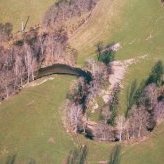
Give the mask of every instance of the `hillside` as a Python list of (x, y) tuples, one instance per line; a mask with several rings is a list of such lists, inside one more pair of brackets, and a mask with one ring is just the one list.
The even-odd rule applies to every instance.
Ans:
[[(64, 109), (63, 105), (70, 87), (76, 78), (61, 75), (52, 75), (53, 79), (47, 81), (37, 86), (25, 87), (19, 94), (12, 97), (0, 104), (0, 163), (5, 164), (15, 158), (15, 163), (21, 164), (26, 163), (52, 164), (65, 163), (70, 151), (74, 149), (78, 144), (83, 145), (87, 145), (88, 149), (87, 160), (87, 164), (105, 163), (109, 160), (113, 149), (116, 144), (108, 142), (99, 142), (84, 138), (84, 136), (67, 133), (62, 123)], [(117, 0), (113, 1), (107, 0), (100, 0), (94, 9), (91, 15), (85, 23), (76, 30), (68, 40), (70, 45), (78, 51), (78, 58), (77, 65), (82, 67), (87, 59), (91, 57), (96, 58), (95, 45), (100, 41), (105, 44), (116, 43), (120, 43), (121, 49), (115, 53), (116, 60), (134, 59), (146, 55), (146, 59), (140, 60), (135, 64), (130, 65), (122, 81), (122, 85), (119, 104), (119, 113), (124, 113), (127, 105), (127, 90), (135, 78), (139, 82), (147, 78), (153, 65), (159, 60), (164, 61), (164, 36), (164, 8), (161, 4), (160, 0), (142, 0), (142, 2), (138, 0)], [(128, 143), (122, 143), (121, 154), (121, 164), (142, 164), (163, 164), (164, 158), (163, 154), (164, 146), (164, 124), (162, 123), (155, 128), (155, 129), (144, 141)], [(1, 0), (0, 5), (0, 9), (2, 9), (2, 13), (0, 17), (0, 22), (8, 21), (14, 23), (14, 30), (17, 31), (20, 25), (20, 15), (25, 19), (30, 15), (29, 27), (39, 23), (47, 9), (54, 1), (42, 1), (34, 0), (29, 2), (25, 1), (18, 2), (14, 1), (5, 1)], [(36, 83), (43, 81), (48, 78), (44, 78), (36, 81)], [(13, 4), (11, 8), (11, 3)]]
[(25, 25), (25, 23), (29, 15), (29, 21), (27, 25), (27, 27), (29, 27), (37, 25), (42, 21), (43, 17), (43, 15), (49, 7), (51, 5), (54, 3), (54, 0), (34, 0), (24, 0), (20, 1), (14, 0), (10, 0), (4, 1), (6, 0), (1, 0), (0, 3), (0, 12), (1, 10), (0, 19), (1, 23), (9, 22), (13, 24), (14, 26), (14, 32), (16, 32), (21, 29), (22, 20), (23, 21)]

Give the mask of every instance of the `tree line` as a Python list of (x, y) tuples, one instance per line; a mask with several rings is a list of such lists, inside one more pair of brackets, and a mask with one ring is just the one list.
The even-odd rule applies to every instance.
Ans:
[(56, 63), (60, 63), (65, 64), (74, 65), (75, 63), (77, 52), (67, 44), (68, 38), (66, 32), (60, 29), (56, 31), (52, 32), (44, 32), (40, 34), (38, 30), (32, 28), (31, 30), (22, 34), (21, 37), (13, 41), (12, 45), (8, 45), (4, 42), (0, 44), (0, 98), (1, 100), (8, 97), (9, 95), (13, 94), (22, 86), (27, 83), (35, 79), (35, 74), (40, 67), (51, 65)]

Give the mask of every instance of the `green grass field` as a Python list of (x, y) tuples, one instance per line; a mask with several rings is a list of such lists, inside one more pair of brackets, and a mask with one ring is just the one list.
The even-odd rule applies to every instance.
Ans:
[(22, 91), (19, 95), (12, 97), (7, 101), (0, 105), (0, 159), (5, 159), (9, 155), (16, 155), (19, 163), (24, 163), (31, 159), (35, 159), (37, 163), (53, 163), (52, 160), (60, 164), (64, 159), (69, 151), (73, 146), (73, 142), (68, 134), (66, 134), (61, 122), (61, 112), (59, 108), (63, 103), (72, 78), (63, 76), (56, 76), (54, 81), (49, 81), (39, 86), (27, 88)]
[(13, 24), (15, 32), (19, 30), (21, 30), (21, 24), (22, 20), (25, 24), (28, 16), (30, 16), (29, 23), (28, 21), (27, 27), (30, 27), (38, 24), (42, 21), (43, 15), (50, 5), (51, 5), (56, 1), (54, 0), (19, 0), (21, 1), (13, 0), (0, 0), (0, 22), (6, 23), (4, 22), (10, 22)]
[[(16, 163), (21, 164), (28, 163), (32, 158), (37, 163), (42, 164), (46, 164), (63, 163), (67, 156), (69, 152), (75, 145), (74, 143), (86, 144), (88, 147), (88, 164), (94, 164), (98, 161), (104, 161), (109, 159), (111, 151), (114, 145), (113, 143), (104, 143), (93, 141), (88, 140), (83, 137), (79, 135), (77, 140), (77, 136), (72, 136), (66, 133), (61, 121), (63, 109), (59, 107), (61, 107), (64, 101), (66, 93), (73, 78), (69, 77), (61, 76), (55, 76), (55, 79), (47, 82), (39, 86), (31, 87), (24, 89), (21, 93), (16, 96), (12, 97), (7, 101), (3, 102), (0, 106), (0, 127), (1, 131), (0, 136), (0, 163), (5, 164), (6, 160), (8, 156), (16, 155)], [(123, 145), (122, 154), (122, 163), (131, 164), (131, 162), (138, 164), (145, 162), (146, 163), (148, 162), (152, 164), (156, 163), (161, 164), (163, 163), (164, 158), (162, 154), (164, 147), (164, 142), (163, 138), (164, 134), (163, 123), (156, 130), (148, 140), (143, 143)]]
[[(115, 143), (104, 143), (88, 140), (81, 136), (78, 137), (67, 134), (61, 123), (63, 109), (61, 108), (66, 96), (69, 87), (74, 78), (70, 77), (60, 76), (55, 76), (56, 78), (39, 86), (24, 89), (19, 94), (0, 104), (0, 163), (5, 164), (6, 158), (10, 155), (16, 155), (16, 164), (27, 164), (30, 159), (34, 159), (38, 163), (57, 164), (63, 163), (69, 152), (75, 146), (74, 142), (88, 145), (88, 164), (95, 164), (99, 161), (105, 161), (109, 159), (111, 151)], [(79, 51), (78, 65), (83, 65), (85, 60), (91, 56), (95, 56), (94, 50), (95, 44), (99, 41), (105, 41), (103, 43), (120, 42), (123, 48), (116, 54), (116, 58), (121, 60), (143, 55), (147, 54), (149, 56), (135, 65), (130, 66), (123, 83), (124, 87), (121, 92), (120, 99), (120, 114), (126, 110), (126, 93), (128, 87), (135, 78), (140, 81), (148, 76), (150, 70), (157, 60), (164, 60), (164, 8), (161, 7), (160, 0), (117, 0), (113, 1), (105, 0), (100, 0), (90, 19), (75, 33), (70, 40), (70, 44)], [(164, 158), (163, 154), (164, 146), (164, 124), (160, 124), (147, 140), (141, 143), (131, 144), (123, 144), (121, 154), (121, 164), (163, 164)], [(2, 13), (9, 13), (6, 15), (12, 15), (12, 11), (20, 8), (19, 2), (15, 3), (10, 8), (8, 1), (0, 0), (0, 9), (3, 3), (10, 9), (2, 8)], [(49, 4), (45, 1), (41, 2), (29, 1), (32, 3), (36, 2), (43, 9), (35, 12), (39, 13), (32, 24), (36, 24)], [(15, 25), (15, 27), (19, 27), (19, 18), (14, 17), (12, 21)], [(1, 14), (0, 21), (8, 20)], [(29, 15), (29, 9), (23, 11), (25, 15)], [(24, 3), (24, 7), (30, 7)]]
[(120, 60), (138, 57), (139, 56), (147, 55), (148, 57), (135, 65), (131, 66), (128, 71), (123, 82), (124, 87), (121, 92), (120, 111), (123, 112), (126, 110), (126, 101), (127, 89), (133, 80), (137, 79), (139, 82), (147, 77), (153, 66), (158, 60), (164, 61), (164, 45), (163, 47), (164, 39), (164, 9), (160, 3), (160, 0), (149, 0), (149, 2), (146, 0), (142, 0), (142, 4), (140, 0), (119, 0), (112, 2), (108, 0), (101, 0), (89, 21), (85, 25), (80, 28), (70, 40), (70, 44), (74, 47), (79, 51), (79, 59), (78, 63), (83, 65), (84, 61), (91, 56), (95, 56), (95, 45), (100, 41), (104, 42), (104, 44), (115, 42), (119, 42), (122, 47), (115, 55), (116, 59)]

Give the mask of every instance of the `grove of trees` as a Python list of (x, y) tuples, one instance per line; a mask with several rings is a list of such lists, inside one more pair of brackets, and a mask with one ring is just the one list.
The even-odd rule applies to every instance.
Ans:
[(35, 75), (40, 67), (45, 67), (57, 63), (72, 65), (76, 64), (77, 55), (77, 51), (71, 47), (68, 43), (68, 30), (64, 27), (64, 23), (70, 19), (75, 16), (80, 18), (81, 14), (89, 12), (95, 7), (97, 0), (61, 0), (51, 6), (45, 14), (43, 22), (41, 26), (42, 27), (32, 28), (28, 31), (24, 31), (24, 30), (16, 35), (12, 35), (12, 30), (13, 26), (9, 23), (4, 24), (0, 23), (0, 86), (0, 100), (4, 99), (13, 94), (17, 93), (18, 89), (25, 84), (35, 79)]
[[(89, 121), (86, 115), (86, 110), (88, 110), (88, 103), (92, 98), (98, 94), (106, 81), (110, 78), (110, 74), (112, 70), (112, 66), (110, 69), (110, 63), (112, 62), (107, 63), (103, 60), (99, 60), (104, 54), (104, 52), (110, 56), (111, 54), (109, 48), (109, 54), (106, 49), (105, 51), (99, 47), (97, 51), (98, 53), (98, 61), (92, 60), (88, 60), (86, 64), (86, 68), (92, 73), (93, 79), (89, 84), (82, 80), (78, 80), (76, 84), (72, 90), (72, 98), (68, 97), (69, 103), (66, 108), (67, 112), (68, 124), (69, 127), (76, 127), (74, 132), (84, 133), (84, 135), (92, 139), (106, 141), (121, 141), (133, 139), (142, 138), (148, 135), (156, 126), (160, 121), (164, 119), (164, 91), (163, 89), (164, 81), (163, 77), (164, 73), (164, 67), (163, 62), (159, 61), (155, 64), (150, 73), (149, 77), (145, 80), (138, 84), (136, 79), (134, 80), (129, 88), (127, 95), (127, 109), (124, 115), (118, 114), (119, 94), (120, 88), (119, 83), (115, 86), (110, 96), (110, 100), (108, 103), (109, 107), (108, 110), (102, 110), (102, 114), (100, 122), (94, 124)], [(80, 100), (84, 100), (85, 98), (85, 103)]]

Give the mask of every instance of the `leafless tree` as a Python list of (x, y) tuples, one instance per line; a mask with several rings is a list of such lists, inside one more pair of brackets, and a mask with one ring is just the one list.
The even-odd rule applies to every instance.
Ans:
[(129, 121), (129, 127), (130, 125), (129, 130), (130, 130), (129, 134), (130, 134), (129, 136), (133, 138), (139, 138), (143, 136), (147, 135), (148, 131), (147, 126), (148, 126), (148, 122), (150, 115), (147, 110), (143, 107), (138, 108), (134, 107), (133, 108), (130, 112)]
[(125, 128), (125, 117), (120, 115), (121, 116), (117, 116), (116, 119), (116, 128), (118, 132), (119, 136), (118, 135), (118, 139), (121, 143), (122, 139), (122, 134)]
[(68, 108), (70, 108), (66, 110), (68, 110), (67, 114), (68, 120), (70, 122), (68, 122), (72, 130), (76, 133), (79, 131), (79, 127), (83, 126), (82, 125), (82, 116), (83, 118), (82, 106), (80, 105), (76, 105), (75, 103), (71, 103), (71, 105), (70, 103)]

